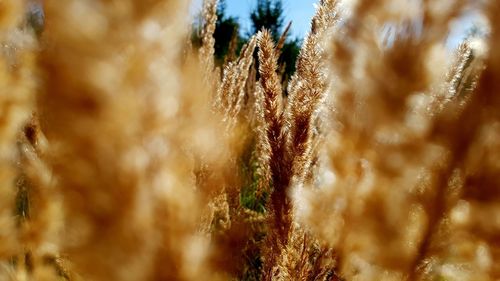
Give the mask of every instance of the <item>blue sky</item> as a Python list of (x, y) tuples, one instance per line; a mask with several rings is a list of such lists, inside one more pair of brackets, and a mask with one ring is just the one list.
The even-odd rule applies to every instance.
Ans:
[[(310, 27), (310, 21), (315, 11), (314, 4), (319, 0), (283, 0), (283, 6), (285, 13), (285, 24), (292, 20), (292, 37), (296, 37), (303, 38), (309, 29)], [(238, 18), (241, 26), (242, 33), (246, 34), (250, 29), (249, 13), (256, 6), (257, 0), (226, 0), (227, 14)], [(201, 9), (201, 0), (195, 0), (193, 8), (194, 11)]]
[[(285, 24), (292, 20), (292, 37), (303, 38), (310, 28), (310, 22), (315, 10), (314, 5), (320, 0), (282, 0), (285, 13)], [(477, 13), (469, 11), (458, 20), (453, 23), (450, 30), (450, 35), (447, 41), (448, 48), (452, 49), (458, 45), (462, 40), (467, 30), (469, 30), (474, 23), (484, 24), (484, 19)], [(257, 0), (226, 0), (227, 15), (237, 17), (242, 28), (241, 29), (242, 34), (247, 34), (250, 28), (249, 12), (255, 8)], [(201, 10), (202, 0), (193, 0), (192, 15)]]

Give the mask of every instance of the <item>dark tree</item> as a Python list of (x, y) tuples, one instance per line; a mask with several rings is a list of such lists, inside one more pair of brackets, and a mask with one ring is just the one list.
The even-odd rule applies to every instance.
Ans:
[[(243, 44), (243, 40), (239, 34), (239, 24), (237, 18), (226, 15), (226, 5), (225, 0), (220, 0), (217, 9), (217, 17), (216, 28), (214, 32), (215, 46), (214, 45), (215, 53), (215, 58), (216, 64), (221, 65), (229, 51), (231, 40), (236, 39), (237, 46), (241, 46)], [(198, 15), (193, 24), (193, 31), (191, 35), (191, 40), (195, 48), (199, 48), (202, 44), (201, 39), (202, 21), (202, 16)]]
[[(255, 9), (251, 12), (250, 17), (252, 24), (252, 34), (256, 33), (264, 28), (269, 29), (274, 39), (277, 43), (283, 32), (284, 24), (284, 12), (282, 0), (258, 0)], [(284, 79), (288, 80), (295, 71), (296, 60), (300, 50), (300, 39), (292, 39), (286, 38), (286, 40), (281, 51), (280, 63), (284, 68)]]
[[(215, 42), (215, 56), (216, 64), (220, 65), (233, 54), (229, 54), (232, 39), (234, 44), (238, 47), (234, 50), (237, 55), (242, 46), (248, 38), (264, 28), (270, 30), (277, 43), (284, 30), (284, 12), (282, 0), (258, 0), (256, 7), (250, 12), (251, 28), (247, 38), (240, 37), (238, 18), (226, 15), (226, 0), (220, 0), (217, 12), (218, 17), (214, 34)], [(283, 71), (283, 75), (284, 80), (288, 80), (295, 71), (295, 66), (297, 57), (300, 50), (300, 40), (287, 37), (282, 49), (279, 63), (284, 67)], [(199, 17), (194, 24), (192, 36), (192, 41), (194, 48), (201, 46), (200, 32), (202, 27), (201, 24), (202, 20)]]
[(284, 22), (284, 12), (282, 2), (281, 0), (258, 0), (256, 8), (251, 12), (250, 17), (252, 24), (252, 35), (259, 31), (263, 28), (270, 30), (274, 40), (277, 41), (280, 37)]
[(282, 52), (280, 58), (280, 62), (284, 67), (284, 79), (288, 80), (295, 71), (296, 69), (296, 61), (300, 51), (300, 48), (301, 40), (300, 40), (296, 38), (291, 40), (286, 41), (284, 45), (283, 44)]
[(221, 0), (218, 5), (217, 14), (218, 17), (214, 34), (215, 42), (215, 57), (218, 64), (221, 64), (228, 53), (230, 44), (234, 36), (237, 41), (238, 45), (242, 45), (240, 43), (242, 40), (239, 34), (239, 26), (237, 18), (225, 15), (226, 5), (225, 0)]

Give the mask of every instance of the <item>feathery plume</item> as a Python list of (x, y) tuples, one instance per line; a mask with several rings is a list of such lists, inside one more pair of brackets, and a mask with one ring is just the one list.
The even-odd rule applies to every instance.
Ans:
[[(196, 235), (199, 197), (195, 191), (190, 157), (174, 147), (187, 146), (196, 158), (202, 149), (216, 151), (210, 127), (197, 126), (201, 122), (206, 126), (211, 119), (208, 111), (200, 110), (200, 104), (206, 103), (206, 92), (193, 83), (186, 83), (187, 76), (203, 77), (197, 73), (181, 67), (182, 43), (184, 38), (187, 3), (183, 1), (124, 1), (124, 10), (117, 10), (113, 3), (105, 1), (71, 1), (45, 1), (46, 12), (50, 22), (46, 30), (46, 40), (51, 44), (41, 54), (41, 68), (44, 75), (44, 87), (39, 99), (38, 106), (42, 128), (47, 137), (50, 147), (45, 159), (53, 171), (56, 188), (62, 195), (66, 214), (64, 239), (60, 240), (62, 250), (70, 256), (76, 272), (94, 280), (150, 280), (154, 279), (183, 280), (199, 279), (204, 272), (204, 260), (208, 250), (203, 237)], [(136, 8), (144, 12), (143, 17), (135, 18)], [(198, 96), (195, 104), (192, 93), (196, 91)], [(93, 24), (80, 25), (87, 20)], [(120, 263), (120, 269), (116, 268), (116, 262)], [(205, 154), (206, 161), (212, 159)]]
[(332, 29), (338, 18), (336, 10), (339, 1), (331, 0), (326, 1), (322, 1), (318, 7), (315, 15), (312, 20), (311, 31), (306, 37), (297, 62), (297, 71), (290, 82), (289, 97), (286, 110), (286, 121), (289, 126), (290, 132), (287, 137), (287, 146), (291, 149), (294, 156), (293, 173), (297, 178), (298, 183), (302, 182), (307, 172), (312, 159), (311, 149), (312, 147), (312, 141), (313, 123), (320, 105), (325, 98), (328, 85), (325, 66), (323, 62), (326, 56), (325, 41), (329, 30)]
[(259, 43), (259, 61), (260, 85), (262, 89), (264, 106), (264, 119), (266, 123), (265, 135), (269, 144), (270, 148), (265, 150), (270, 152), (270, 159), (269, 164), (273, 189), (271, 196), (271, 201), (275, 226), (276, 230), (279, 234), (279, 239), (283, 242), (287, 240), (288, 232), (291, 225), (290, 215), (291, 205), (286, 192), (289, 185), (289, 175), (290, 171), (288, 168), (289, 163), (283, 140), (283, 123), (281, 98), (282, 92), (281, 84), (277, 72), (278, 58), (272, 37), (269, 31), (265, 30), (258, 33)]
[(229, 62), (225, 67), (221, 84), (218, 88), (214, 105), (217, 109), (224, 112), (225, 118), (228, 123), (228, 128), (230, 129), (234, 127), (237, 117), (243, 106), (245, 94), (245, 88), (249, 74), (250, 68), (253, 62), (253, 56), (257, 43), (257, 39), (253, 36), (247, 45), (244, 46), (239, 58), (237, 62)]
[[(441, 91), (445, 75), (431, 68), (426, 62), (433, 62), (434, 51), (438, 50), (446, 32), (442, 27), (454, 18), (463, 6), (449, 6), (439, 12), (439, 20), (425, 18), (423, 35), (419, 36), (410, 32), (399, 34), (389, 46), (379, 46), (378, 25), (364, 22), (365, 15), (370, 13), (374, 23), (386, 21), (388, 16), (383, 12), (382, 5), (360, 0), (351, 15), (358, 24), (352, 26), (346, 21), (347, 31), (343, 34), (334, 34), (331, 69), (338, 82), (334, 95), (336, 129), (329, 138), (333, 140), (328, 144), (331, 159), (329, 169), (325, 173), (331, 174), (330, 186), (318, 192), (312, 191), (305, 194), (316, 194), (318, 201), (309, 207), (318, 211), (312, 214), (311, 221), (328, 220), (332, 222), (330, 227), (320, 227), (319, 234), (324, 236), (338, 252), (341, 272), (344, 278), (398, 280), (406, 276), (415, 281), (414, 272), (424, 264), (424, 259), (432, 248), (434, 236), (447, 209), (447, 182), (456, 167), (457, 153), (450, 128), (455, 128), (454, 121), (441, 119), (445, 114), (427, 110), (437, 95), (432, 91)], [(433, 16), (438, 9), (430, 3), (425, 3), (423, 12)], [(456, 108), (454, 104), (462, 102), (457, 101), (445, 107)], [(437, 31), (438, 38), (431, 31)]]
[(215, 41), (213, 36), (215, 31), (217, 19), (217, 6), (218, 0), (204, 0), (203, 5), (203, 15), (204, 23), (203, 30), (201, 35), (202, 41), (202, 45), (199, 52), (200, 61), (205, 69), (207, 75), (211, 75), (214, 68)]

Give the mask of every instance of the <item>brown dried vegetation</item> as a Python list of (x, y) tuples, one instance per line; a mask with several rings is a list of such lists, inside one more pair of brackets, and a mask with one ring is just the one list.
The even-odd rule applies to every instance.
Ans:
[[(287, 85), (283, 85), (279, 62), (282, 40), (275, 42), (267, 29), (253, 36), (238, 56), (234, 47), (220, 72), (213, 59), (217, 0), (204, 1), (202, 45), (198, 51), (185, 42), (189, 32), (189, 1), (163, 0), (44, 0), (45, 29), (39, 38), (24, 18), (27, 3), (20, 0), (0, 1), (0, 200), (0, 280), (498, 280), (500, 276), (500, 133), (500, 4), (491, 0), (472, 7), (468, 1), (320, 0), (298, 59), (296, 72)], [(489, 34), (483, 38), (467, 39), (450, 55), (445, 43), (451, 23), (469, 9), (475, 9), (489, 19)]]

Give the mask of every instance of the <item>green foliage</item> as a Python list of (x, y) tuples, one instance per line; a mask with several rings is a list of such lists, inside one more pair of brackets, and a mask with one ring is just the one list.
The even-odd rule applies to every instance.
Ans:
[[(250, 12), (250, 19), (252, 23), (250, 32), (244, 39), (240, 34), (240, 26), (236, 17), (228, 16), (226, 12), (226, 4), (225, 0), (221, 0), (218, 6), (216, 28), (214, 33), (215, 45), (215, 60), (217, 65), (222, 65), (229, 51), (231, 41), (236, 35), (237, 44), (236, 53), (238, 54), (244, 44), (248, 42), (249, 38), (263, 28), (270, 30), (274, 40), (277, 42), (282, 34), (284, 25), (284, 12), (281, 0), (258, 0), (257, 5), (254, 10)], [(284, 80), (288, 80), (293, 74), (296, 68), (296, 62), (300, 49), (301, 40), (297, 38), (293, 39), (287, 38), (281, 52), (280, 63), (284, 68)], [(191, 35), (191, 42), (195, 48), (201, 47), (201, 19), (197, 18), (193, 26), (193, 31)]]
[[(282, 34), (284, 25), (284, 12), (283, 5), (281, 0), (258, 0), (257, 5), (250, 15), (252, 26), (251, 30), (252, 34), (256, 33), (264, 28), (270, 31), (275, 42), (278, 42)], [(280, 64), (285, 67), (284, 72), (284, 79), (287, 80), (295, 73), (296, 62), (300, 49), (300, 39), (291, 39), (287, 38), (281, 51)]]
[[(221, 0), (219, 4), (217, 12), (217, 19), (216, 28), (214, 34), (215, 42), (215, 58), (218, 64), (222, 64), (229, 50), (229, 46), (233, 36), (237, 36), (238, 43), (244, 41), (239, 34), (239, 25), (236, 17), (226, 16), (226, 4), (224, 0)], [(241, 46), (243, 44), (237, 44)]]
[[(238, 52), (245, 43), (245, 39), (240, 36), (239, 32), (240, 26), (236, 17), (228, 16), (226, 13), (226, 5), (225, 0), (220, 0), (217, 9), (217, 17), (216, 28), (213, 36), (215, 40), (215, 44), (214, 48), (215, 52), (215, 61), (217, 65), (222, 65), (226, 56), (228, 55), (230, 44), (233, 36), (237, 36), (237, 47), (236, 51)], [(191, 42), (196, 49), (202, 46), (201, 31), (203, 25), (201, 15), (198, 15), (193, 24), (193, 30), (191, 34)]]
[(268, 184), (260, 173), (259, 165), (254, 156), (255, 150), (254, 151), (255, 145), (251, 144), (243, 155), (241, 167), (242, 171), (242, 177), (244, 181), (240, 196), (240, 202), (241, 206), (259, 213), (264, 213), (266, 210), (266, 206), (269, 195), (270, 186)]
[(300, 50), (300, 46), (301, 42), (300, 40), (296, 38), (297, 39), (290, 40), (286, 42), (285, 43), (281, 51), (282, 51), (279, 62), (282, 66), (283, 64), (285, 68), (284, 71), (284, 75), (285, 75), (284, 79), (289, 79), (296, 69), (296, 63)]
[(284, 22), (284, 12), (282, 2), (281, 0), (258, 0), (256, 8), (251, 12), (250, 17), (252, 24), (252, 34), (256, 33), (264, 28), (270, 30), (274, 40), (277, 41), (280, 37)]

